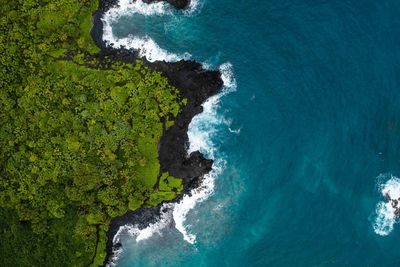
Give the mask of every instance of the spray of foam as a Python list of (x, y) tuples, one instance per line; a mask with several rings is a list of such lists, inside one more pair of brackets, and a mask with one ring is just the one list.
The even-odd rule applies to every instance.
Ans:
[(167, 226), (171, 224), (171, 212), (174, 205), (170, 203), (165, 203), (160, 209), (164, 211), (161, 215), (159, 220), (152, 224), (149, 224), (145, 229), (140, 229), (136, 226), (130, 225), (125, 225), (121, 227), (113, 239), (113, 243), (118, 243), (120, 240), (121, 233), (127, 233), (131, 236), (135, 238), (136, 242), (139, 242), (143, 240), (147, 239), (155, 234), (163, 235), (162, 234), (161, 230)]
[(198, 150), (205, 154), (214, 160), (214, 151), (211, 136), (215, 134), (216, 128), (215, 126), (222, 124), (229, 124), (229, 121), (217, 114), (218, 105), (221, 97), (231, 92), (236, 90), (236, 81), (233, 74), (231, 63), (224, 63), (219, 68), (224, 85), (222, 92), (209, 98), (203, 105), (203, 112), (195, 117), (193, 119), (189, 127), (188, 135), (190, 144), (189, 147), (188, 154)]
[(203, 178), (201, 186), (193, 190), (190, 195), (185, 195), (182, 201), (176, 204), (173, 211), (173, 217), (176, 229), (182, 233), (184, 240), (192, 244), (196, 242), (196, 236), (188, 231), (189, 226), (185, 226), (186, 217), (189, 211), (193, 209), (197, 204), (207, 199), (214, 191), (216, 177), (221, 173), (224, 168), (225, 163), (223, 159), (215, 157), (216, 148), (212, 141), (213, 134), (215, 134), (217, 126), (228, 122), (224, 118), (217, 113), (218, 105), (221, 97), (232, 91), (236, 90), (236, 82), (233, 75), (232, 66), (230, 63), (226, 63), (220, 66), (221, 77), (224, 83), (224, 87), (221, 93), (210, 98), (203, 104), (203, 112), (195, 117), (193, 119), (189, 126), (188, 135), (190, 143), (188, 153), (199, 150), (208, 157), (214, 160), (214, 165), (212, 171)]
[[(164, 204), (161, 210), (167, 210), (167, 212), (162, 213), (161, 218), (155, 223), (143, 229), (139, 229), (137, 225), (126, 225), (121, 227), (115, 236), (113, 242), (118, 243), (122, 233), (127, 233), (134, 238), (138, 242), (149, 238), (155, 234), (161, 235), (162, 231), (165, 227), (174, 223), (176, 229), (182, 233), (184, 240), (192, 244), (196, 242), (196, 236), (188, 231), (189, 226), (185, 225), (186, 217), (189, 211), (194, 208), (197, 204), (207, 199), (214, 191), (215, 179), (222, 171), (225, 163), (223, 159), (215, 159), (215, 146), (213, 145), (211, 137), (215, 132), (215, 126), (229, 122), (222, 117), (217, 115), (217, 109), (220, 98), (230, 92), (236, 90), (236, 82), (233, 75), (232, 66), (229, 62), (220, 66), (221, 77), (224, 84), (224, 88), (221, 93), (208, 99), (203, 105), (204, 111), (193, 119), (188, 132), (190, 145), (188, 153), (198, 150), (206, 154), (209, 158), (214, 159), (214, 163), (213, 170), (202, 179), (201, 185), (197, 188), (192, 190), (189, 195), (185, 195), (179, 203), (170, 204)], [(146, 4), (141, 0), (132, 1), (128, 0), (120, 0), (118, 7), (110, 9), (103, 17), (103, 38), (109, 46), (116, 48), (136, 49), (141, 57), (145, 57), (150, 61), (162, 61), (173, 62), (190, 58), (191, 54), (178, 55), (170, 53), (162, 49), (149, 37), (140, 38), (132, 36), (125, 38), (118, 38), (113, 35), (112, 28), (112, 24), (122, 16), (134, 14), (151, 15), (173, 15), (172, 10), (163, 2), (159, 2), (151, 4)], [(188, 9), (184, 11), (184, 15), (189, 16), (193, 15), (199, 9), (200, 5), (199, 0), (192, 0)], [(122, 250), (114, 251), (114, 257), (108, 266), (114, 266)]]
[[(154, 223), (150, 224), (145, 228), (141, 229), (136, 225), (126, 224), (128, 225), (121, 226), (116, 234), (113, 239), (113, 244), (119, 243), (122, 235), (127, 234), (131, 237), (135, 239), (136, 242), (140, 242), (149, 238), (156, 234), (162, 236), (162, 230), (168, 226), (172, 224), (172, 211), (175, 205), (171, 203), (164, 203), (161, 208), (163, 212), (158, 220)], [(113, 258), (107, 263), (107, 267), (113, 267), (117, 266), (117, 262), (119, 258), (123, 251), (122, 248), (117, 248), (119, 249), (113, 250)]]
[(114, 8), (112, 12), (113, 12), (117, 11), (116, 15), (137, 14), (135, 13), (140, 14), (148, 16), (153, 15), (160, 15), (171, 14), (172, 10), (168, 7), (170, 6), (164, 2), (157, 2), (149, 4), (144, 3), (142, 0), (119, 0), (118, 7)]
[(186, 217), (189, 211), (193, 209), (197, 204), (207, 199), (214, 191), (214, 181), (216, 177), (220, 174), (222, 170), (222, 166), (221, 162), (216, 161), (212, 171), (204, 177), (201, 185), (197, 188), (191, 191), (191, 195), (185, 195), (181, 202), (175, 204), (173, 211), (173, 219), (177, 230), (182, 233), (184, 240), (193, 245), (196, 241), (196, 235), (189, 233), (188, 228), (189, 226), (185, 225)]
[[(211, 139), (216, 126), (228, 122), (223, 117), (217, 114), (218, 103), (221, 97), (236, 89), (236, 82), (233, 75), (232, 66), (229, 62), (220, 66), (221, 76), (224, 83), (224, 87), (221, 93), (208, 99), (203, 105), (204, 111), (193, 119), (189, 127), (188, 133), (190, 145), (188, 153), (198, 150), (206, 154), (209, 158), (214, 159), (214, 163), (212, 171), (203, 178), (200, 186), (194, 189), (187, 195), (185, 195), (179, 203), (171, 203), (163, 204), (161, 210), (166, 210), (158, 221), (143, 229), (139, 229), (137, 225), (126, 225), (121, 227), (115, 236), (113, 242), (118, 244), (121, 234), (127, 233), (135, 239), (137, 243), (149, 238), (155, 234), (162, 235), (162, 230), (169, 225), (174, 225), (177, 230), (183, 235), (183, 239), (193, 245), (196, 241), (196, 236), (188, 231), (189, 226), (185, 224), (187, 213), (194, 208), (199, 203), (210, 197), (214, 191), (216, 177), (221, 173), (224, 168), (225, 163), (223, 159), (215, 158), (215, 153), (216, 149)], [(108, 266), (114, 266), (122, 250), (114, 251), (114, 259)]]
[(192, 16), (196, 14), (200, 11), (202, 4), (203, 3), (198, 0), (190, 0), (190, 3), (188, 7), (183, 12), (185, 16)]
[(112, 29), (112, 24), (123, 16), (135, 14), (141, 14), (147, 16), (156, 15), (160, 16), (165, 15), (173, 15), (173, 12), (169, 5), (164, 2), (159, 2), (147, 4), (140, 0), (133, 1), (129, 0), (120, 0), (118, 6), (112, 8), (105, 13), (102, 19), (103, 23), (103, 39), (106, 43), (106, 44), (115, 48), (120, 48), (133, 49), (138, 51), (140, 57), (145, 57), (149, 62), (160, 61), (175, 62), (184, 59), (188, 59), (192, 56), (188, 53), (181, 55), (170, 53), (163, 49), (153, 40), (148, 36), (141, 38), (130, 35), (128, 37), (120, 38), (114, 36)]
[(392, 200), (397, 200), (400, 204), (400, 179), (390, 174), (387, 174), (378, 176), (378, 180), (387, 180), (386, 182), (379, 185), (379, 190), (382, 195), (387, 199), (378, 203), (376, 209), (376, 217), (373, 225), (375, 233), (382, 236), (387, 236), (393, 230), (394, 226), (397, 221), (397, 217), (395, 213), (396, 209), (393, 205)]

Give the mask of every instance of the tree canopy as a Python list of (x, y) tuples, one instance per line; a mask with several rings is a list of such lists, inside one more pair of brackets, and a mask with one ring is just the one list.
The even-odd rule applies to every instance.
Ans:
[[(111, 218), (124, 214), (128, 209), (134, 210), (142, 206), (151, 206), (176, 197), (182, 189), (181, 180), (161, 173), (158, 158), (157, 146), (164, 127), (170, 126), (185, 101), (179, 98), (177, 89), (169, 85), (167, 79), (160, 74), (143, 67), (140, 61), (133, 65), (92, 56), (99, 51), (92, 41), (89, 33), (91, 25), (92, 14), (97, 8), (97, 0), (16, 0), (3, 2), (0, 6), (0, 165), (0, 224), (2, 235), (0, 242), (0, 255), (4, 266), (97, 266), (102, 264), (105, 256), (106, 231)], [(107, 67), (98, 68), (105, 63)]]

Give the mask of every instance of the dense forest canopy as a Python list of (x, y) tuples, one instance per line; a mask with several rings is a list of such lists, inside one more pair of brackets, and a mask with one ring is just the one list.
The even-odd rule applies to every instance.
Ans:
[(89, 33), (91, 26), (92, 14), (97, 8), (97, 0), (16, 0), (1, 2), (0, 9), (0, 203), (0, 226), (2, 233), (0, 241), (0, 255), (3, 266), (98, 266), (104, 262), (106, 233), (111, 218), (143, 206), (151, 206), (176, 197), (182, 189), (181, 180), (160, 172), (157, 150), (157, 145), (164, 128), (170, 125), (184, 103), (179, 97), (177, 89), (171, 87), (162, 75), (145, 68), (138, 62), (134, 65), (113, 61), (105, 57), (93, 57), (99, 50), (93, 43)]

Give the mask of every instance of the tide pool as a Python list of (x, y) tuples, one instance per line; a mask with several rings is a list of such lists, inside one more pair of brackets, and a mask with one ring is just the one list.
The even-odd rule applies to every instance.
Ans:
[[(124, 249), (117, 263), (120, 267), (148, 266), (400, 266), (400, 224), (386, 229), (383, 224), (391, 218), (379, 211), (379, 203), (385, 200), (381, 192), (389, 181), (400, 173), (400, 2), (395, 0), (379, 1), (308, 0), (257, 1), (197, 0), (188, 11), (176, 11), (162, 2), (156, 6), (137, 5), (115, 15), (108, 29), (108, 38), (113, 38), (115, 45), (129, 45), (142, 50), (143, 55), (152, 59), (178, 60), (182, 58), (194, 59), (210, 67), (225, 70), (225, 87), (222, 93), (205, 104), (205, 112), (194, 119), (189, 130), (191, 150), (198, 149), (216, 161), (215, 168), (208, 180), (208, 195), (192, 209), (175, 215), (180, 220), (166, 219), (163, 227), (154, 228), (149, 237), (137, 242), (135, 236), (123, 235), (121, 239)], [(175, 226), (181, 222), (184, 230)]]

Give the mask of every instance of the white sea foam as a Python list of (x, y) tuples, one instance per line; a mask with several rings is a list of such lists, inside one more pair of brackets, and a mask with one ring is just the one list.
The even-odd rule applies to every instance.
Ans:
[(209, 98), (203, 105), (203, 112), (193, 118), (188, 130), (189, 144), (188, 154), (198, 150), (205, 154), (209, 158), (213, 159), (214, 163), (212, 171), (204, 177), (201, 186), (191, 191), (191, 195), (185, 195), (181, 202), (176, 204), (173, 213), (176, 229), (182, 233), (184, 240), (193, 244), (196, 240), (196, 236), (188, 231), (189, 226), (185, 226), (186, 217), (189, 211), (193, 209), (198, 203), (202, 202), (211, 196), (214, 191), (216, 177), (221, 173), (224, 168), (225, 162), (222, 158), (216, 158), (216, 148), (213, 142), (212, 138), (216, 131), (218, 125), (227, 123), (227, 120), (222, 116), (217, 113), (220, 98), (230, 92), (236, 90), (236, 82), (234, 78), (232, 66), (230, 63), (226, 63), (220, 66), (221, 76), (224, 83), (224, 87), (221, 93)]
[(222, 92), (223, 96), (224, 95), (231, 92), (236, 90), (237, 86), (237, 83), (235, 77), (234, 78), (233, 68), (232, 64), (229, 62), (227, 63), (225, 63), (220, 66), (219, 69), (221, 73), (221, 77), (223, 81), (224, 85), (224, 87), (227, 89)]
[(214, 163), (213, 170), (209, 174), (205, 175), (201, 184), (198, 188), (192, 190), (190, 195), (185, 195), (180, 202), (175, 204), (173, 211), (173, 219), (177, 230), (182, 233), (184, 240), (192, 244), (196, 243), (196, 235), (188, 231), (188, 225), (185, 225), (187, 213), (194, 208), (197, 204), (207, 199), (211, 195), (213, 194), (215, 185), (215, 179), (222, 171), (223, 161), (217, 161)]
[(220, 100), (221, 95), (216, 95), (209, 98), (203, 105), (203, 112), (193, 118), (191, 123), (189, 126), (188, 136), (189, 138), (189, 147), (188, 154), (194, 151), (200, 150), (202, 152), (206, 152), (210, 158), (214, 158), (214, 149), (212, 149), (213, 145), (211, 138), (211, 136), (215, 133), (216, 129), (214, 126), (222, 123), (222, 119), (217, 116), (217, 106)]
[(200, 186), (192, 190), (189, 195), (185, 195), (179, 203), (171, 203), (163, 205), (162, 210), (168, 210), (162, 214), (161, 217), (156, 223), (150, 225), (144, 229), (140, 229), (134, 225), (125, 225), (120, 228), (113, 241), (115, 243), (119, 242), (121, 234), (126, 233), (132, 236), (138, 242), (149, 238), (155, 234), (162, 235), (162, 229), (169, 225), (174, 224), (176, 229), (182, 234), (184, 240), (192, 244), (196, 242), (196, 235), (189, 232), (190, 226), (185, 225), (187, 213), (191, 210), (199, 203), (205, 200), (214, 193), (215, 179), (224, 169), (225, 161), (220, 158), (215, 158), (216, 148), (212, 141), (212, 137), (215, 132), (216, 127), (227, 122), (222, 116), (217, 114), (218, 104), (221, 97), (226, 94), (236, 89), (236, 82), (233, 76), (232, 65), (228, 63), (220, 66), (220, 69), (224, 83), (224, 87), (221, 93), (210, 98), (203, 104), (204, 111), (195, 117), (190, 124), (188, 133), (190, 146), (188, 153), (198, 150), (206, 154), (206, 156), (214, 160), (213, 168), (211, 172), (203, 177)]
[(142, 0), (119, 0), (118, 5), (107, 12), (108, 15), (111, 15), (116, 18), (119, 18), (120, 16), (134, 14), (140, 14), (148, 16), (153, 15), (162, 15), (171, 14), (172, 12), (171, 6), (163, 1), (149, 4), (144, 3)]
[(230, 126), (228, 129), (231, 133), (235, 133), (235, 134), (239, 135), (241, 131), (241, 128), (236, 129), (232, 129)]
[(131, 35), (127, 37), (121, 38), (116, 37), (113, 33), (112, 27), (113, 23), (123, 16), (135, 14), (141, 14), (146, 16), (157, 15), (172, 15), (173, 13), (171, 7), (164, 2), (159, 2), (150, 4), (146, 4), (141, 0), (132, 1), (128, 0), (120, 0), (118, 6), (112, 8), (105, 13), (102, 19), (103, 23), (103, 39), (106, 43), (106, 44), (115, 48), (121, 48), (132, 49), (138, 51), (140, 57), (145, 57), (149, 62), (160, 61), (175, 62), (184, 59), (188, 59), (192, 56), (188, 53), (181, 55), (171, 53), (162, 48), (153, 40), (149, 36), (142, 37), (138, 37)]
[(224, 85), (223, 90), (218, 94), (207, 99), (207, 100), (203, 105), (203, 112), (193, 118), (188, 130), (189, 142), (189, 147), (188, 154), (198, 150), (207, 154), (210, 158), (214, 159), (214, 145), (212, 142), (211, 136), (216, 133), (216, 125), (227, 124), (231, 124), (224, 117), (218, 115), (218, 106), (221, 97), (235, 90), (237, 87), (233, 72), (233, 68), (231, 63), (224, 63), (219, 68)]
[(183, 11), (186, 16), (191, 16), (196, 14), (200, 11), (202, 3), (200, 0), (191, 0), (189, 6)]
[(119, 249), (113, 249), (113, 257), (109, 260), (108, 261), (106, 265), (104, 266), (109, 267), (113, 267), (117, 266), (118, 258), (119, 260), (121, 253), (122, 255), (123, 249), (121, 248), (117, 248)]
[[(375, 233), (384, 236), (389, 235), (394, 228), (394, 226), (397, 221), (397, 217), (395, 213), (395, 209), (392, 205), (391, 201), (387, 199), (378, 203), (376, 209), (376, 217), (373, 225)], [(398, 200), (400, 203), (400, 179), (395, 176), (388, 174), (378, 176), (378, 181), (386, 180), (387, 181), (379, 185), (379, 190), (383, 197), (388, 198), (392, 200)]]
[[(161, 208), (164, 212), (162, 212), (160, 218), (154, 223), (150, 224), (145, 228), (141, 229), (136, 225), (129, 224), (121, 226), (118, 231), (115, 235), (113, 239), (113, 244), (119, 243), (122, 235), (127, 234), (133, 238), (136, 242), (140, 242), (149, 238), (156, 234), (162, 236), (162, 230), (164, 229), (172, 223), (172, 211), (175, 205), (171, 203), (164, 203)], [(108, 267), (112, 267), (116, 266), (116, 264), (123, 250), (120, 248), (113, 251), (113, 257), (107, 265)]]
[[(185, 195), (179, 203), (169, 204), (164, 204), (163, 209), (166, 208), (167, 212), (164, 212), (156, 223), (150, 225), (144, 229), (140, 229), (135, 225), (126, 225), (121, 227), (114, 238), (114, 243), (119, 242), (121, 234), (125, 233), (131, 235), (138, 243), (156, 234), (162, 235), (162, 229), (169, 225), (173, 224), (178, 231), (182, 233), (184, 241), (194, 244), (197, 236), (189, 231), (190, 225), (185, 225), (187, 213), (199, 203), (207, 199), (214, 191), (216, 177), (221, 173), (224, 167), (225, 161), (219, 158), (215, 158), (215, 154), (216, 148), (212, 141), (212, 137), (216, 131), (216, 126), (222, 124), (229, 124), (229, 121), (217, 114), (218, 105), (221, 97), (230, 92), (236, 90), (236, 83), (230, 62), (220, 65), (221, 77), (224, 83), (224, 87), (221, 93), (208, 99), (203, 105), (204, 111), (193, 119), (189, 127), (188, 135), (190, 145), (188, 150), (188, 154), (196, 150), (200, 150), (209, 158), (213, 159), (214, 163), (212, 171), (203, 178), (200, 186), (192, 190), (189, 195)], [(107, 44), (116, 48), (122, 48), (133, 49), (137, 50), (140, 56), (145, 57), (150, 61), (164, 60), (170, 62), (191, 58), (190, 54), (177, 55), (169, 52), (159, 47), (151, 38), (147, 37), (141, 38), (133, 36), (129, 36), (125, 38), (118, 38), (113, 35), (112, 24), (122, 16), (134, 14), (151, 15), (173, 15), (173, 12), (169, 5), (162, 2), (151, 4), (146, 4), (141, 0), (134, 1), (126, 0), (120, 0), (118, 7), (110, 9), (103, 17), (104, 30), (103, 37)], [(201, 6), (200, 0), (192, 0), (188, 9), (184, 11), (184, 15), (193, 15)], [(120, 251), (116, 251), (116, 258), (113, 260), (116, 261)], [(109, 265), (113, 266), (113, 262)]]
[(113, 242), (115, 243), (119, 242), (119, 239), (122, 233), (126, 233), (135, 238), (136, 242), (141, 242), (139, 241), (145, 240), (151, 237), (155, 234), (162, 235), (161, 230), (167, 226), (171, 224), (171, 215), (173, 204), (168, 203), (162, 205), (161, 210), (166, 211), (161, 214), (159, 219), (154, 223), (149, 225), (143, 229), (139, 229), (138, 226), (128, 225), (121, 226), (118, 232), (115, 236)]

